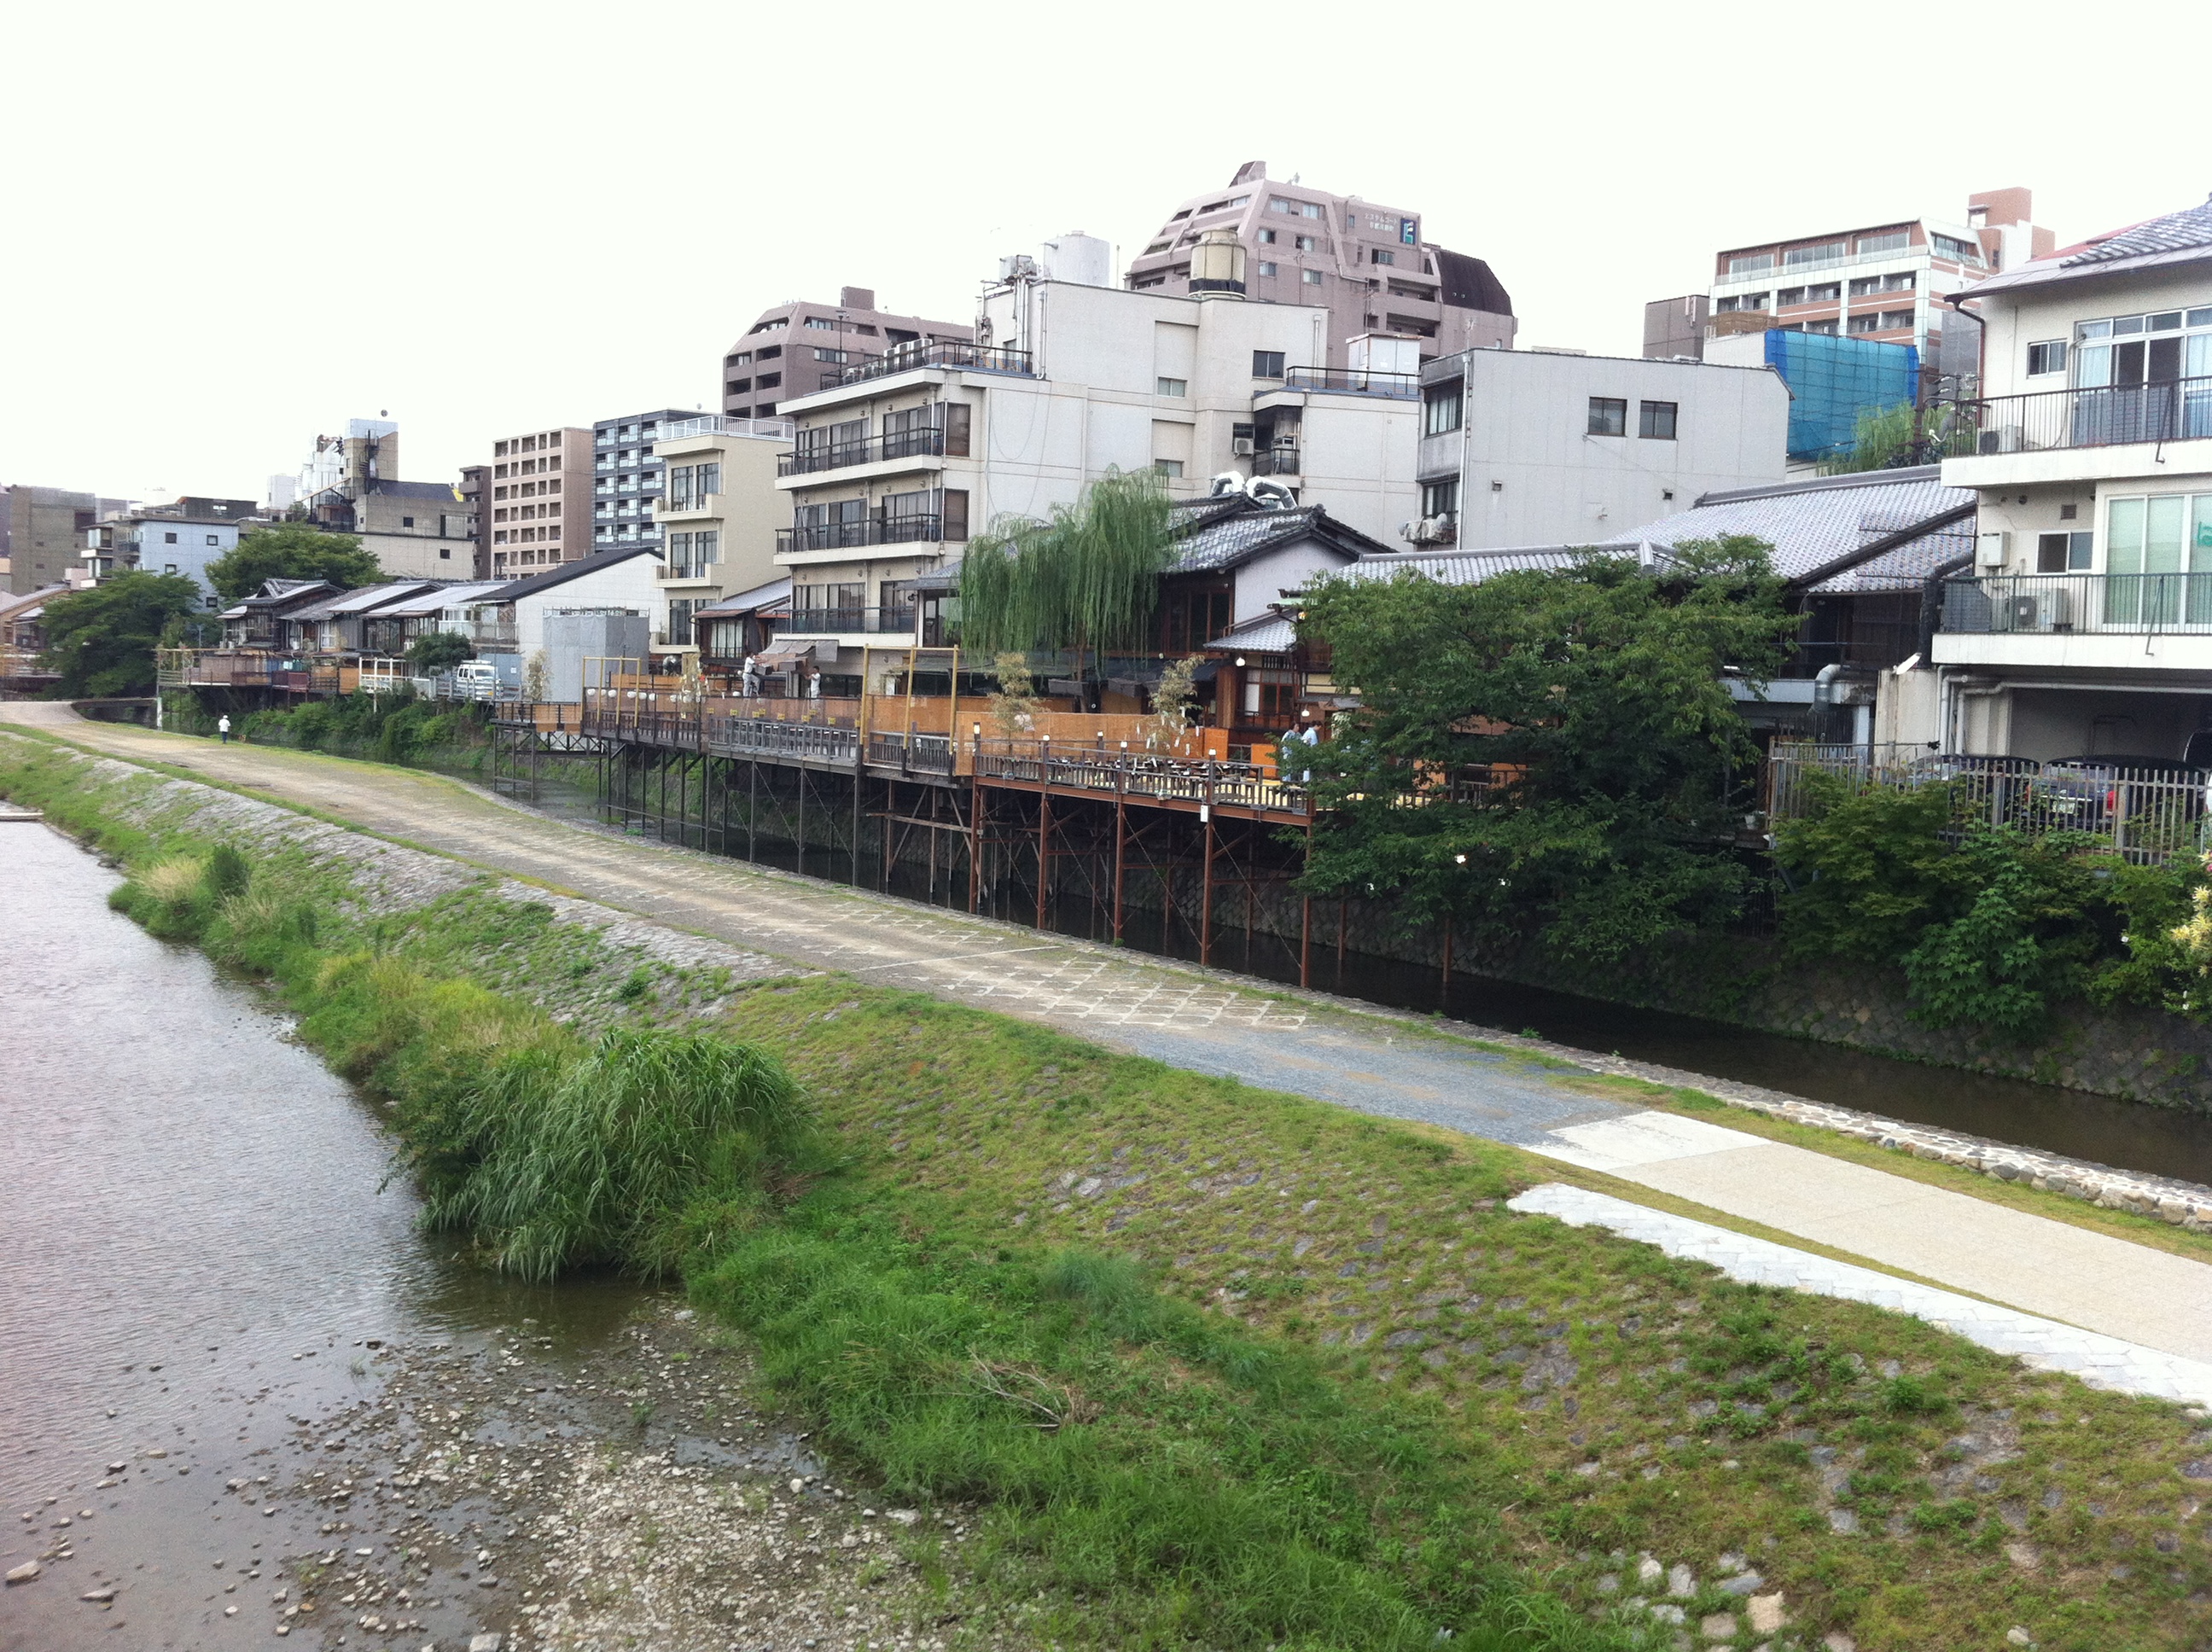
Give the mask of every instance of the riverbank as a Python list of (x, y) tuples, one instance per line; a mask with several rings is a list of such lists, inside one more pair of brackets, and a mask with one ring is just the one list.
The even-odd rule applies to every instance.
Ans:
[[(991, 1285), (1006, 1253), (1017, 1286), (1068, 1244), (1137, 1257), (1167, 1293), (1263, 1350), (1296, 1351), (1362, 1414), (1373, 1404), (1422, 1452), (1444, 1452), (1502, 1557), (1541, 1571), (1580, 1610), (1633, 1596), (1698, 1621), (1728, 1616), (1737, 1644), (1758, 1637), (1849, 1634), (1863, 1647), (1994, 1643), (2023, 1621), (2045, 1645), (2185, 1644), (2212, 1583), (2185, 1469), (2197, 1462), (2191, 1421), (2171, 1410), (2033, 1374), (1920, 1324), (1852, 1304), (1742, 1290), (1639, 1247), (1498, 1209), (1499, 1198), (1559, 1172), (1509, 1147), (1361, 1119), (1316, 1103), (1160, 1066), (978, 1011), (825, 975), (701, 1001), (702, 1023), (773, 1050), (804, 1080), (848, 1157), (841, 1193), (962, 1265), (928, 1279), (964, 1298)], [(722, 1300), (778, 1349), (780, 1380), (831, 1416), (852, 1391), (818, 1388), (824, 1364), (799, 1335), (775, 1331), (776, 1304)], [(1005, 1501), (983, 1519), (1036, 1582), (1036, 1531)], [(835, 1204), (819, 1207), (801, 1236), (847, 1249)], [(870, 1438), (849, 1424), (838, 1450), (865, 1463)], [(1279, 1011), (1278, 1045), (1311, 1040)], [(1064, 1620), (1070, 1634), (1099, 1618), (1096, 1605)], [(1658, 1585), (1644, 1582), (1638, 1551), (1652, 1554)]]

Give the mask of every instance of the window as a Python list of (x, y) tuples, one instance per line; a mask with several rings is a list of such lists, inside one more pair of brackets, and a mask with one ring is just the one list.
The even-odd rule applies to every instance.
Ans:
[(1187, 394), (1187, 380), (1178, 379), (1162, 377), (1156, 380), (1156, 393), (1162, 397), (1181, 398)]
[(1838, 332), (1838, 322), (1832, 318), (1805, 323), (1801, 330), (1808, 333), (1833, 336)]
[(1908, 310), (1884, 311), (1881, 315), (1881, 325), (1883, 331), (1910, 331), (1914, 327), (1915, 322), (1914, 312)]
[(1423, 435), (1436, 435), (1460, 428), (1462, 422), (1463, 386), (1461, 380), (1425, 388), (1423, 412)]
[(1318, 238), (1311, 235), (1299, 235), (1295, 238), (1296, 250), (1304, 252), (1313, 252), (1318, 250)]
[(756, 353), (757, 360), (763, 361), (780, 358), (783, 349), (781, 345), (761, 348)]
[(2087, 570), (2093, 561), (2094, 534), (2087, 531), (2041, 532), (2038, 537), (2036, 572), (2052, 573)]
[(1854, 298), (1874, 295), (1881, 289), (1880, 277), (1867, 277), (1851, 280), (1849, 284), (1849, 295)]
[(1274, 276), (1279, 273), (1277, 263), (1262, 260), (1258, 263), (1258, 273), (1262, 276)]
[(1277, 243), (1278, 233), (1274, 228), (1264, 228), (1258, 231), (1257, 237), (1259, 243), (1264, 245), (1273, 245)]
[(1593, 397), (1589, 398), (1587, 434), (1593, 435), (1626, 436), (1627, 402), (1623, 398)]
[(1394, 250), (1378, 249), (1370, 249), (1370, 264), (1381, 265), (1395, 265), (1395, 257)]
[(1780, 289), (1776, 295), (1777, 307), (1789, 307), (1805, 301), (1806, 292), (1804, 287)]
[(450, 560), (452, 553), (449, 547), (441, 546), (439, 553), (441, 559)]
[(1961, 263), (1979, 264), (1982, 260), (1981, 250), (1975, 244), (1940, 234), (1931, 233), (1929, 239), (1936, 255)]
[(215, 546), (218, 544), (218, 536), (212, 534), (205, 535), (205, 544), (210, 546)]
[(1323, 277), (1322, 272), (1317, 270), (1307, 269), (1301, 272), (1302, 283), (1318, 287), (1322, 284)]
[(842, 364), (850, 361), (850, 353), (843, 349), (816, 348), (812, 350), (813, 358), (818, 362)]
[(1917, 277), (1913, 272), (1899, 272), (1884, 276), (1881, 279), (1882, 291), (1911, 291), (1916, 289)]
[(1276, 213), (1317, 219), (1323, 216), (1323, 208), (1319, 203), (1294, 201), (1285, 197), (1270, 197), (1269, 210)]
[(2028, 346), (2027, 372), (2029, 376), (2035, 376), (2063, 373), (2065, 369), (2067, 344), (2063, 340), (2033, 343)]
[(731, 367), (734, 367), (750, 365), (753, 358), (750, 351), (737, 352), (727, 358), (726, 365)]
[(173, 531), (164, 531), (164, 543), (173, 544), (179, 543), (179, 535)]
[(1880, 330), (1881, 323), (1880, 316), (1875, 313), (1863, 313), (1850, 316), (1848, 330), (1851, 334), (1870, 334)]
[(1426, 483), (1422, 486), (1420, 512), (1424, 518), (1448, 518), (1455, 516), (1458, 509), (1459, 483), (1457, 477)]
[(726, 387), (726, 394), (740, 394), (749, 392), (751, 387), (751, 381), (749, 378), (727, 381)]
[(1252, 376), (1256, 379), (1279, 379), (1285, 376), (1285, 353), (1279, 351), (1254, 350), (1252, 356)]
[(803, 324), (804, 328), (825, 331), (836, 331), (836, 325), (834, 319), (827, 318), (811, 317), (805, 319)]
[(1808, 286), (1805, 290), (1807, 301), (1824, 301), (1838, 300), (1841, 296), (1841, 286), (1838, 283), (1831, 282), (1823, 284)]
[(1729, 261), (1728, 272), (1730, 276), (1758, 273), (1773, 268), (1773, 259), (1771, 254), (1760, 253), (1731, 257)]
[(757, 382), (758, 390), (763, 391), (780, 386), (781, 380), (781, 374), (765, 374), (758, 376)]
[(1835, 241), (1787, 249), (1784, 252), (1784, 263), (1785, 266), (1830, 263), (1845, 255), (1848, 250), (1845, 242)]
[(1675, 440), (1677, 433), (1678, 405), (1675, 402), (1644, 400), (1640, 403), (1638, 436), (1646, 440)]
[(1164, 477), (1170, 479), (1180, 479), (1184, 474), (1183, 461), (1170, 459), (1156, 459), (1153, 467), (1156, 471)]
[(415, 525), (415, 518), (410, 514), (402, 517), (402, 526), (410, 528)]
[(178, 572), (178, 565), (174, 563), (169, 563), (164, 565), (164, 574), (174, 576)]

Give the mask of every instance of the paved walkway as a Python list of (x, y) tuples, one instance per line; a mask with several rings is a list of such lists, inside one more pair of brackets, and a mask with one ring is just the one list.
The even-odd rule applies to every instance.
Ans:
[(486, 867), (566, 888), (591, 899), (798, 963), (1008, 1012), (1188, 1070), (1212, 1072), (1382, 1115), (1425, 1121), (1573, 1162), (2057, 1321), (2189, 1361), (2212, 1359), (2212, 1266), (1735, 1130), (1588, 1096), (1535, 1064), (1433, 1036), (1409, 1017), (1365, 1012), (1317, 994), (1249, 986), (1216, 972), (884, 897), (564, 823), (442, 778), (275, 749), (211, 744), (127, 726), (87, 723), (58, 704), (0, 701), (0, 719), (39, 726), (120, 757), (157, 761)]

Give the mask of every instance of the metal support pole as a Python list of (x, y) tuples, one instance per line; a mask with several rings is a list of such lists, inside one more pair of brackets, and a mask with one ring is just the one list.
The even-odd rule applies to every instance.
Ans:
[(980, 758), (980, 722), (975, 726), (971, 756), (971, 797), (969, 911), (973, 914), (979, 910), (981, 878), (983, 806)]
[(850, 884), (854, 887), (859, 887), (862, 831), (864, 777), (862, 742), (856, 738), (853, 777), (853, 798), (851, 815)]
[(1211, 955), (1215, 829), (1211, 817), (1210, 803), (1201, 805), (1201, 820), (1203, 829), (1203, 851), (1200, 946), (1200, 964), (1210, 964)]
[[(1310, 987), (1310, 950), (1312, 902), (1310, 894), (1302, 896), (1300, 961), (1300, 985), (1303, 989)], [(1312, 828), (1310, 821), (1306, 845), (1306, 865), (1310, 866), (1312, 837)]]
[(799, 875), (805, 876), (805, 807), (810, 771), (805, 768), (803, 756), (795, 770), (797, 783), (796, 841), (795, 869)]
[(883, 861), (881, 889), (888, 893), (891, 884), (894, 857), (892, 818), (896, 812), (896, 780), (887, 777), (885, 782), (885, 805), (882, 830)]
[(1448, 915), (1443, 932), (1441, 987), (1448, 999), (1449, 986), (1452, 968), (1454, 931), (1453, 920)]
[(1038, 878), (1036, 910), (1036, 926), (1041, 932), (1047, 927), (1047, 895), (1049, 860), (1050, 801), (1048, 780), (1041, 780), (1039, 796), (1040, 810), (1037, 850), (1038, 860)]
[(749, 759), (749, 789), (747, 832), (748, 841), (747, 856), (749, 862), (757, 863), (757, 810), (759, 766), (758, 759), (756, 755)]
[(1118, 787), (1115, 805), (1115, 852), (1113, 889), (1112, 936), (1115, 944), (1119, 944), (1123, 941), (1127, 816), (1125, 787)]

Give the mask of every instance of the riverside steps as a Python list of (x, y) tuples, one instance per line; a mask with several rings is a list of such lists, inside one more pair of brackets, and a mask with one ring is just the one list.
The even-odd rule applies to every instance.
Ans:
[[(1519, 1050), (1475, 1029), (1434, 1023), (947, 910), (566, 823), (434, 774), (86, 721), (58, 703), (6, 702), (0, 716), (86, 749), (197, 776), (483, 867), (499, 870), (789, 962), (1009, 1014), (1188, 1071), (1224, 1075), (1379, 1116), (1502, 1142), (1605, 1177), (1613, 1194), (1689, 1203), (1711, 1218), (1746, 1222), (1849, 1259), (2155, 1354), (2138, 1362), (2100, 1343), (2074, 1347), (2055, 1329), (2042, 1339), (2055, 1363), (2079, 1355), (2084, 1376), (2123, 1388), (2154, 1366), (2160, 1394), (2211, 1397), (2212, 1264), (2043, 1215), (1700, 1121), (1703, 1128), (1590, 1083), (1607, 1072), (1693, 1084), (1695, 1078), (1533, 1043)], [(1825, 1274), (1808, 1263), (1800, 1271), (1811, 1290)]]

